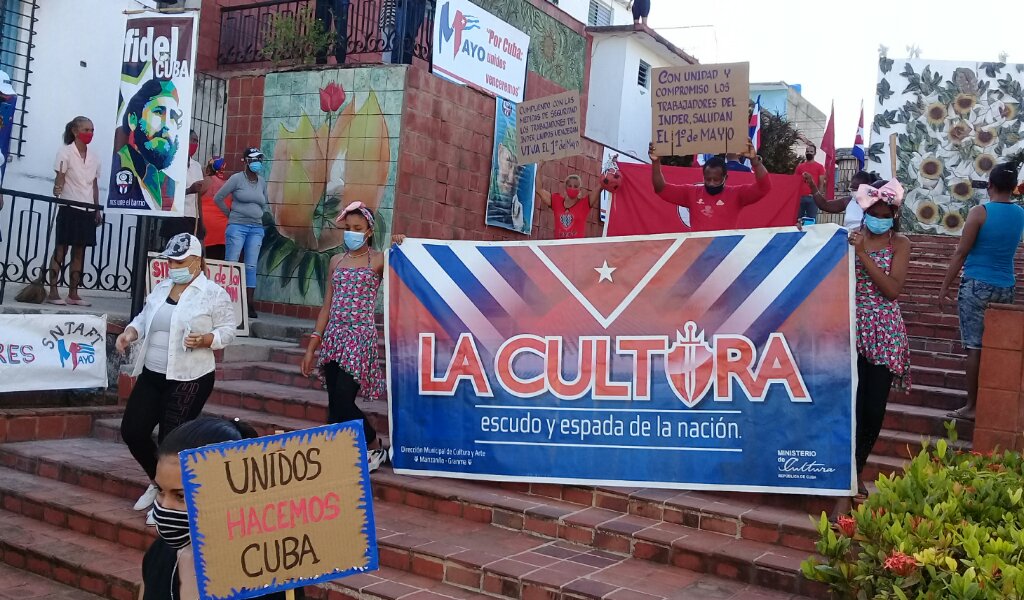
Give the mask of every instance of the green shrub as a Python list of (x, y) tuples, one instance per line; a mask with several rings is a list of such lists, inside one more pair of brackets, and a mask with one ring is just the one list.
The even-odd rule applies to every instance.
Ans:
[[(841, 516), (833, 526), (823, 514), (818, 524), (820, 539), (815, 546), (822, 558), (811, 558), (802, 565), (805, 577), (828, 584), (837, 598), (863, 599), (981, 599), (1024, 600), (1024, 463), (1019, 453), (1007, 452), (982, 455), (976, 452), (954, 452), (944, 439), (931, 448), (927, 443), (902, 474), (892, 478), (881, 476), (877, 482), (878, 491), (849, 515)], [(949, 423), (950, 441), (956, 441), (955, 431)]]

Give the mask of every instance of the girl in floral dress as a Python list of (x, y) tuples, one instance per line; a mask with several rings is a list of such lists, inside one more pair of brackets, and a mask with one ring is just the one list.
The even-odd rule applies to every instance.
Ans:
[(909, 238), (898, 233), (898, 209), (903, 199), (903, 188), (895, 180), (860, 186), (856, 194), (857, 201), (865, 211), (863, 226), (850, 234), (849, 242), (855, 251), (856, 263), (856, 305), (858, 368), (858, 383), (856, 401), (856, 462), (858, 477), (859, 495), (866, 495), (866, 487), (860, 476), (881, 430), (889, 394), (892, 387), (910, 389), (910, 351), (906, 328), (897, 299), (904, 287), (911, 249)]
[[(362, 418), (368, 450), (369, 470), (376, 470), (386, 459), (387, 454), (376, 432), (356, 403), (357, 393), (370, 401), (383, 399), (385, 390), (385, 382), (379, 365), (378, 334), (374, 317), (377, 294), (381, 284), (384, 266), (384, 254), (373, 249), (371, 245), (375, 221), (373, 214), (362, 202), (354, 202), (347, 207), (336, 220), (343, 231), (346, 252), (333, 257), (329, 269), (330, 276), (322, 307), (301, 365), (303, 376), (309, 376), (316, 365), (328, 394), (328, 421), (333, 424)], [(394, 236), (393, 241), (401, 244), (402, 236)]]

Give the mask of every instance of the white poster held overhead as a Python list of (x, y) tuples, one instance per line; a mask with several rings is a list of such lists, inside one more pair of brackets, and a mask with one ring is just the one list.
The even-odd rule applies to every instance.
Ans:
[(518, 103), (523, 101), (527, 67), (527, 57), (530, 41), (529, 35), (466, 0), (440, 0), (434, 16), (433, 72), (449, 80), (476, 88), (490, 94), (506, 98)]
[(71, 389), (107, 388), (106, 331), (106, 316), (59, 314), (0, 314), (0, 392)]

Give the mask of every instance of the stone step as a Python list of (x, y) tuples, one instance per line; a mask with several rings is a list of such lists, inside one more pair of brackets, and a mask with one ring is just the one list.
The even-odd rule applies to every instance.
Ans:
[[(966, 374), (963, 368), (957, 369), (927, 367), (925, 366), (918, 366), (911, 362), (911, 373), (913, 384), (953, 390), (966, 390)], [(957, 405), (951, 408), (958, 408)]]
[(141, 566), (144, 552), (4, 510), (0, 514), (0, 547), (3, 551), (3, 563), (28, 571), (61, 584), (114, 600), (132, 600), (138, 596), (138, 584), (141, 579)]
[(962, 347), (959, 339), (936, 339), (911, 335), (908, 340), (912, 351), (917, 350), (921, 351), (942, 353), (946, 354), (964, 356), (966, 355)]
[[(947, 415), (948, 410), (890, 402), (887, 407), (883, 428), (915, 434), (921, 434), (939, 438), (946, 438), (945, 423), (951, 420)], [(974, 422), (960, 420), (956, 422), (958, 439), (968, 441), (973, 438)]]
[(915, 366), (956, 371), (965, 369), (966, 356), (962, 354), (935, 352), (923, 350), (911, 349), (911, 366)]
[(298, 365), (272, 362), (263, 362), (261, 363), (237, 363), (218, 367), (217, 376), (217, 381), (255, 381), (278, 384), (300, 389), (323, 389), (317, 376), (306, 377), (302, 375)]
[[(383, 565), (461, 588), (519, 599), (533, 586), (555, 595), (569, 593), (582, 598), (600, 598), (619, 589), (640, 592), (643, 586), (632, 587), (619, 576), (640, 569), (657, 580), (683, 588), (701, 582), (727, 594), (721, 597), (752, 598), (755, 591), (743, 584), (758, 583), (789, 592), (803, 590), (821, 597), (821, 590), (801, 580), (797, 566), (808, 553), (704, 531), (693, 531), (689, 536), (673, 541), (671, 558), (683, 569), (688, 563), (702, 572), (715, 573), (744, 582), (739, 584), (617, 553), (544, 538), (527, 532), (519, 532), (387, 502), (379, 502), (375, 512)], [(35, 456), (36, 471), (42, 477), (71, 471), (83, 474), (75, 483), (44, 482), (46, 486), (88, 486), (92, 476), (113, 480), (112, 488), (141, 490), (146, 478), (122, 445), (100, 440), (85, 439), (27, 443), (0, 445), (0, 461), (7, 465), (13, 456), (16, 470), (30, 470)], [(146, 531), (142, 514), (131, 510), (129, 498), (106, 496), (115, 505), (113, 509), (100, 502), (90, 527), (107, 527), (115, 522), (143, 537)], [(579, 557), (581, 564), (598, 563), (598, 568), (580, 568), (570, 557)], [(100, 453), (108, 457), (106, 464), (97, 466), (92, 458)], [(53, 514), (52, 505), (65, 495), (56, 493), (44, 515)], [(596, 585), (589, 580), (600, 571), (607, 579), (592, 579), (606, 585)], [(69, 521), (74, 501), (68, 500), (65, 517)], [(38, 466), (56, 462), (57, 468), (39, 470)], [(588, 593), (590, 587), (604, 591), (600, 594)], [(42, 495), (51, 488), (40, 486)], [(17, 508), (25, 510), (25, 501)]]
[[(966, 394), (965, 387), (954, 389), (949, 387), (926, 385), (916, 378), (918, 370), (912, 371), (913, 387), (909, 393), (894, 390), (890, 393), (889, 402), (893, 403), (947, 410), (948, 411), (959, 408), (966, 403)], [(930, 374), (928, 378), (935, 379), (938, 375)]]
[(7, 600), (27, 600), (36, 599), (59, 600), (101, 600), (101, 597), (39, 576), (24, 570), (19, 569), (0, 563), (0, 598)]
[[(873, 449), (873, 458), (868, 460), (879, 465), (879, 460), (872, 460), (878, 457), (883, 457), (903, 459), (910, 459), (917, 455), (922, 449), (922, 443), (926, 441), (933, 447), (938, 440), (943, 438), (886, 429), (882, 429)], [(956, 450), (969, 451), (971, 447), (970, 443), (959, 439), (949, 445)]]

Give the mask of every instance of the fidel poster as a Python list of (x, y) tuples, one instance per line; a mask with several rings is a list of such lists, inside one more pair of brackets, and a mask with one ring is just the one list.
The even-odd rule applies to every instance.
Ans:
[(119, 100), (116, 113), (113, 157), (106, 208), (121, 213), (155, 216), (182, 216), (184, 209), (196, 55), (197, 13), (167, 15), (146, 14), (128, 19), (124, 38)]
[(435, 242), (409, 239), (389, 253), (387, 269), (387, 348), (393, 464), (397, 473), (491, 480), (844, 495), (855, 490), (853, 419), (855, 347), (852, 331), (852, 264), (846, 231), (830, 224), (798, 230), (794, 228), (544, 242)]

